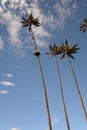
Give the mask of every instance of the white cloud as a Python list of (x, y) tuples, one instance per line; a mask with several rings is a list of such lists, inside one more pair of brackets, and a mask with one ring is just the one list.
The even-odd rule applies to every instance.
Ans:
[(12, 128), (9, 130), (21, 130), (18, 128)]
[(33, 28), (33, 30), (35, 37), (37, 45), (41, 48), (46, 47), (47, 47), (48, 44), (45, 40), (45, 38), (48, 39), (51, 37), (51, 34), (48, 33), (43, 26), (40, 26), (37, 30), (37, 26), (36, 28)]
[(0, 95), (3, 95), (8, 94), (10, 93), (6, 90), (0, 90)]
[(22, 69), (24, 68), (20, 65), (16, 65), (16, 68), (21, 69)]
[[(73, 15), (76, 11), (78, 6), (77, 7), (77, 3), (76, 0), (72, 1), (73, 0), (61, 0), (58, 2), (54, 2), (52, 6), (52, 3), (50, 1), (49, 3), (47, 6), (47, 9), (45, 13), (43, 12), (42, 11), (42, 10), (39, 5), (39, 3), (37, 0), (31, 4), (31, 11), (34, 15), (34, 16), (39, 18), (40, 20), (41, 25), (45, 25), (42, 27), (44, 27), (44, 31), (46, 31), (46, 28), (50, 28), (53, 32), (56, 28), (58, 30), (59, 28), (59, 30), (63, 28), (65, 23), (67, 19), (73, 16)], [(50, 5), (48, 5), (51, 3), (51, 6), (52, 7), (48, 8)], [(47, 1), (45, 1), (46, 5), (47, 3)], [(54, 13), (55, 11), (55, 15)], [(39, 29), (38, 30), (39, 32)]]
[(0, 84), (0, 85), (7, 86), (15, 86), (15, 84), (14, 83), (5, 81), (1, 81)]
[(2, 7), (0, 7), (0, 13), (4, 12), (3, 11)]
[(9, 40), (12, 40), (10, 41), (16, 45), (16, 46), (20, 46), (21, 42), (20, 38), (19, 37), (19, 32), (21, 28), (20, 19), (15, 15), (11, 16), (13, 15), (11, 15), (10, 21), (8, 26), (7, 29), (9, 33)]
[(21, 28), (20, 19), (16, 14), (12, 14), (11, 11), (7, 10), (9, 11), (5, 11), (7, 12), (1, 14), (2, 18), (2, 20), (0, 21), (3, 25), (3, 23), (6, 25), (9, 36), (9, 40), (11, 41), (10, 44), (11, 42), (17, 46), (19, 46), (20, 43), (21, 45), (21, 41), (19, 37), (19, 32)]
[(1, 37), (0, 38), (0, 50), (3, 50), (3, 47), (4, 43)]
[(61, 3), (57, 2), (59, 3), (56, 3), (54, 7), (58, 15), (57, 26), (61, 28), (64, 27), (64, 24), (67, 19), (73, 17), (73, 14), (76, 12), (77, 8), (77, 2), (76, 1), (68, 0), (61, 0)]
[(5, 3), (9, 0), (1, 0), (1, 4), (3, 8), (7, 8), (5, 6)]
[(1, 75), (5, 77), (12, 78), (14, 76), (10, 73), (5, 73), (1, 72)]
[(66, 4), (72, 2), (72, 0), (60, 0), (62, 4)]
[(10, 78), (14, 76), (10, 73), (8, 73), (7, 72), (6, 77)]
[(33, 28), (33, 29), (35, 36), (44, 37), (49, 37), (50, 35), (45, 29), (43, 26), (39, 27), (38, 26), (38, 30), (36, 26), (36, 28)]

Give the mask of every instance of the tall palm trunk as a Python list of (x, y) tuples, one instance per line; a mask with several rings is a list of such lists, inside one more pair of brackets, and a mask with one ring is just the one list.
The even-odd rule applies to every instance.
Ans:
[(30, 29), (32, 36), (33, 41), (34, 39), (34, 50), (38, 50), (36, 42), (34, 35), (34, 34), (31, 26), (31, 31)]
[(47, 95), (45, 82), (42, 70), (40, 59), (40, 52), (38, 50), (36, 42), (33, 31), (32, 32), (32, 28), (31, 27), (32, 38), (34, 41), (34, 50), (35, 50), (34, 54), (37, 56), (38, 60), (38, 65), (39, 67), (42, 80), (43, 88), (45, 101), (47, 114), (48, 120), (49, 130), (52, 130), (52, 127), (50, 114), (48, 102), (48, 98)]
[(52, 129), (51, 121), (49, 108), (47, 95), (46, 88), (46, 87), (43, 74), (40, 61), (40, 57), (38, 55), (38, 64), (40, 71), (42, 79), (43, 87), (44, 91), (44, 95), (46, 106), (47, 114), (48, 118), (49, 130), (53, 130)]
[(80, 99), (80, 101), (84, 115), (84, 116), (86, 120), (87, 123), (87, 118), (85, 106), (82, 98), (80, 90), (78, 85), (74, 71), (71, 61), (69, 55), (68, 58), (72, 72), (75, 82), (77, 91)]
[(62, 82), (59, 68), (57, 56), (55, 56), (56, 62), (58, 73), (59, 80), (60, 84), (60, 88), (62, 99), (63, 106), (64, 110), (65, 117), (67, 126), (67, 130), (70, 130), (70, 127), (68, 117), (65, 103), (64, 98), (63, 90), (62, 86)]

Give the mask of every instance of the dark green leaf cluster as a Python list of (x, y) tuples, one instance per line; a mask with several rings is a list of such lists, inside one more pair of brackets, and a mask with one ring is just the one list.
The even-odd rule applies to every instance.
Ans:
[(39, 20), (38, 18), (33, 19), (35, 18), (32, 16), (32, 12), (28, 17), (27, 15), (27, 18), (22, 17), (22, 19), (21, 23), (22, 23), (24, 27), (29, 26), (29, 31), (31, 31), (31, 27), (32, 25), (39, 26), (40, 25)]
[(77, 44), (76, 44), (72, 46), (69, 45), (67, 40), (66, 39), (64, 43), (62, 43), (62, 45), (60, 47), (54, 44), (52, 47), (52, 45), (50, 46), (49, 47), (50, 52), (46, 53), (47, 54), (51, 55), (52, 56), (50, 57), (55, 56), (59, 54), (62, 54), (61, 58), (60, 56), (61, 59), (65, 57), (66, 55), (74, 59), (74, 56), (71, 54), (77, 53), (77, 50), (81, 49), (77, 47)]
[(62, 54), (61, 59), (65, 57), (65, 55), (66, 55), (74, 59), (74, 56), (71, 54), (77, 53), (77, 50), (81, 49), (77, 47), (79, 45), (76, 44), (72, 46), (69, 45), (67, 39), (64, 43), (63, 42), (61, 46), (62, 52)]
[(83, 23), (80, 23), (80, 31), (83, 31), (84, 34), (87, 29), (87, 21), (86, 17), (83, 21)]
[(58, 54), (61, 54), (62, 52), (61, 48), (54, 44), (55, 45), (50, 45), (49, 48), (50, 52), (49, 52), (45, 54), (50, 54), (51, 56), (51, 57)]

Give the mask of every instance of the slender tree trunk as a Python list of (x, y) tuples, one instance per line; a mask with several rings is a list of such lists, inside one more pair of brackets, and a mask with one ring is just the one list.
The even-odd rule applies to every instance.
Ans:
[(48, 99), (46, 89), (46, 87), (43, 74), (40, 61), (40, 57), (38, 57), (38, 64), (40, 71), (42, 79), (43, 86), (44, 94), (45, 101), (46, 105), (46, 109), (48, 118), (49, 130), (52, 130), (51, 120), (50, 115), (49, 107), (48, 103)]
[(31, 27), (31, 31), (30, 29), (32, 36), (33, 41), (34, 39), (34, 50), (38, 50), (36, 42), (34, 35), (32, 28)]
[(62, 86), (62, 82), (59, 68), (57, 56), (55, 56), (56, 60), (56, 62), (58, 73), (59, 80), (60, 84), (60, 88), (61, 92), (62, 100), (64, 111), (66, 122), (67, 126), (67, 130), (70, 130), (70, 127), (68, 117), (65, 103), (64, 98), (63, 90)]
[(39, 67), (42, 80), (43, 88), (44, 93), (44, 97), (45, 101), (47, 114), (48, 120), (49, 130), (52, 130), (52, 127), (50, 114), (48, 102), (48, 98), (47, 95), (45, 82), (42, 70), (40, 59), (40, 52), (38, 50), (36, 42), (33, 31), (32, 32), (32, 28), (31, 27), (32, 38), (34, 41), (34, 49), (35, 53), (34, 51), (35, 56), (37, 56), (38, 60), (38, 65)]
[(69, 55), (68, 58), (72, 72), (75, 82), (77, 91), (80, 99), (80, 101), (84, 115), (84, 116), (86, 120), (87, 123), (87, 118), (85, 106), (82, 98), (80, 90), (78, 85), (74, 71), (71, 61)]

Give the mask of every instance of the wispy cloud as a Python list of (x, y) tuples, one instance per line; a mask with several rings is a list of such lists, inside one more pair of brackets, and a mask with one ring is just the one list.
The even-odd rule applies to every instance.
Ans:
[(1, 37), (0, 38), (0, 50), (3, 50), (4, 43)]
[(16, 65), (16, 68), (21, 69), (22, 69), (24, 68), (20, 65)]
[(18, 128), (12, 128), (9, 130), (21, 130)]
[(2, 82), (1, 80), (0, 85), (5, 86), (15, 86), (15, 84), (11, 82), (3, 81)]
[(61, 28), (65, 26), (64, 25), (65, 21), (69, 18), (72, 18), (78, 7), (77, 4), (76, 0), (72, 1), (73, 0), (60, 0), (60, 2), (57, 2), (54, 6), (55, 9), (58, 15), (57, 26)]
[(8, 78), (12, 78), (14, 76), (10, 73), (5, 73), (1, 72), (1, 75)]
[(0, 95), (5, 95), (10, 93), (6, 90), (0, 90)]
[(7, 72), (6, 77), (11, 78), (14, 76), (10, 73), (8, 73)]
[[(51, 31), (55, 31), (56, 29), (60, 29), (64, 27), (65, 22), (68, 18), (72, 17), (77, 9), (77, 4), (76, 0), (61, 0), (57, 2), (58, 1), (48, 1), (44, 0), (40, 2), (37, 0), (28, 1), (26, 0), (11, 0), (13, 1), (5, 0), (1, 0), (0, 3), (0, 23), (4, 25), (5, 25), (7, 33), (8, 33), (8, 37), (6, 37), (8, 40), (10, 44), (11, 49), (17, 52), (18, 51), (20, 55), (24, 56), (27, 49), (30, 49), (29, 44), (27, 47), (27, 43), (31, 43), (29, 37), (28, 38), (26, 37), (28, 36), (32, 36), (23, 31), (25, 31), (26, 30), (22, 30), (20, 20), (21, 22), (21, 16), (28, 14), (31, 12), (32, 12), (36, 19), (37, 16), (38, 17), (40, 21), (40, 27), (36, 28), (34, 28), (34, 32), (38, 46), (41, 47), (46, 47), (48, 43), (49, 39), (51, 36)], [(0, 38), (1, 40), (1, 44), (0, 42), (1, 47), (0, 48), (3, 48), (3, 42), (2, 38)], [(8, 5), (7, 3), (8, 1)], [(44, 5), (43, 3), (44, 1)], [(25, 39), (29, 39), (27, 40)], [(43, 5), (45, 6), (42, 6)]]
[(10, 13), (12, 12), (8, 10), (5, 12), (1, 13), (2, 19), (0, 22), (2, 22), (0, 23), (6, 25), (6, 28), (8, 32), (9, 38), (8, 36), (8, 40), (9, 40), (11, 45), (16, 45), (14, 46), (20, 47), (21, 41), (19, 37), (19, 32), (21, 28), (20, 19), (16, 14)]

